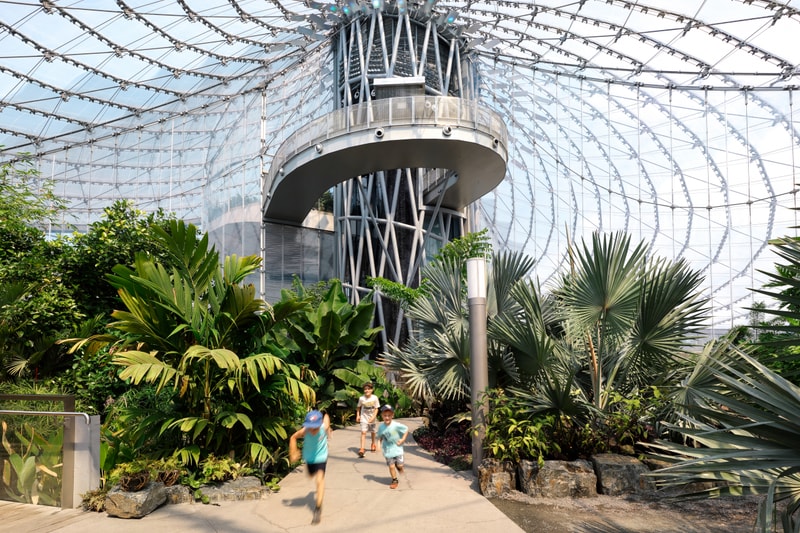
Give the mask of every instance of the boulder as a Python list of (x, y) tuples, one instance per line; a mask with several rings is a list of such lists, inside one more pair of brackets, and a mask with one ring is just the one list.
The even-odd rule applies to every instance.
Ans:
[(262, 485), (259, 478), (251, 476), (247, 476), (224, 482), (219, 485), (205, 485), (201, 487), (202, 493), (206, 496), (210, 502), (231, 501), (258, 500), (265, 498), (272, 492), (269, 487)]
[(483, 495), (488, 498), (497, 498), (511, 491), (516, 489), (516, 479), (513, 464), (496, 460), (496, 459), (489, 458), (484, 460), (478, 468), (480, 490)]
[(648, 467), (635, 457), (615, 454), (598, 454), (591, 457), (598, 480), (598, 486), (602, 494), (614, 496), (628, 494), (641, 494), (653, 491), (655, 487), (651, 478), (646, 475), (649, 471)]
[(118, 486), (111, 489), (106, 496), (105, 507), (108, 516), (123, 518), (140, 518), (152, 512), (166, 501), (167, 497), (165, 488), (162, 482), (150, 482), (142, 489), (135, 492), (128, 492), (124, 491)]
[(592, 497), (597, 495), (597, 478), (591, 464), (586, 460), (566, 461), (559, 461), (553, 460), (545, 461), (541, 467), (537, 462), (524, 460), (520, 462), (519, 473), (520, 484), (522, 491), (531, 496), (556, 498), (561, 497)]
[(165, 487), (166, 497), (166, 504), (193, 503), (195, 499), (191, 489), (184, 485), (174, 485)]

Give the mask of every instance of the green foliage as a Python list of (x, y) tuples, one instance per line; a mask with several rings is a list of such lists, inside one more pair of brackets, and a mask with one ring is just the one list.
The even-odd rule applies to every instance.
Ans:
[(111, 274), (114, 267), (119, 264), (132, 266), (136, 253), (146, 254), (158, 262), (169, 265), (169, 260), (158, 239), (154, 238), (152, 231), (155, 226), (166, 230), (170, 220), (162, 210), (149, 214), (134, 208), (132, 200), (117, 200), (112, 206), (105, 208), (101, 219), (89, 225), (86, 233), (74, 233), (67, 241), (68, 246), (63, 259), (64, 282), (73, 293), (80, 311), (85, 316), (107, 316), (120, 305), (116, 289), (105, 280), (98, 282), (98, 278)]
[(658, 388), (652, 386), (653, 397), (647, 397), (636, 392), (626, 397), (617, 392), (612, 393), (605, 415), (601, 420), (602, 428), (601, 436), (605, 439), (605, 446), (609, 452), (631, 454), (637, 445), (653, 440), (654, 434), (655, 419), (654, 414), (660, 412), (664, 402)]
[(366, 281), (366, 285), (377, 292), (379, 292), (400, 306), (404, 311), (408, 310), (412, 303), (423, 295), (423, 290), (419, 288), (413, 288), (409, 287), (404, 284), (392, 281), (385, 278), (368, 277)]
[(785, 533), (797, 531), (800, 526), (800, 470), (799, 458), (800, 427), (796, 422), (800, 406), (800, 388), (772, 371), (756, 359), (732, 344), (729, 339), (722, 339), (723, 349), (705, 351), (705, 356), (697, 359), (694, 370), (683, 386), (688, 390), (682, 395), (684, 412), (682, 425), (672, 424), (669, 429), (686, 437), (690, 446), (662, 439), (648, 446), (652, 454), (673, 466), (652, 473), (661, 487), (684, 487), (694, 482), (714, 483), (715, 487), (693, 496), (715, 497), (722, 495), (760, 494), (765, 497), (757, 519), (757, 530), (766, 533), (781, 527)]
[(584, 243), (569, 252), (576, 266), (563, 276), (561, 283), (555, 292), (558, 304), (559, 325), (563, 332), (563, 339), (577, 361), (588, 373), (591, 379), (584, 387), (595, 408), (603, 409), (614, 391), (622, 394), (657, 383), (660, 378), (675, 367), (677, 355), (686, 352), (705, 321), (707, 300), (701, 298), (698, 288), (702, 280), (700, 274), (689, 269), (685, 261), (669, 262), (662, 259), (647, 257), (644, 242), (631, 249), (630, 237), (619, 233), (608, 235), (593, 234), (591, 245)]
[(198, 471), (199, 475), (198, 479), (204, 484), (215, 483), (219, 483), (230, 480), (234, 480), (240, 477), (254, 473), (253, 469), (228, 457), (216, 457), (210, 454), (199, 466)]
[(86, 413), (101, 415), (101, 421), (105, 419), (115, 400), (130, 389), (130, 384), (118, 377), (120, 370), (118, 365), (113, 364), (113, 357), (108, 348), (108, 346), (96, 352), (86, 352), (74, 358), (71, 368), (60, 374), (54, 381), (75, 396), (77, 409)]
[[(365, 297), (356, 305), (349, 303), (339, 280), (330, 280), (327, 285), (327, 291), (323, 293), (310, 293), (297, 283), (293, 291), (283, 290), (281, 301), (275, 305), (294, 307), (302, 311), (289, 317), (281, 329), (284, 335), (275, 335), (276, 341), (282, 343), (291, 360), (302, 369), (303, 374), (308, 376), (310, 385), (316, 392), (316, 408), (331, 411), (343, 410), (349, 415), (354, 408), (364, 382), (385, 380), (384, 370), (368, 360), (380, 328), (372, 327), (374, 308), (371, 295)], [(335, 419), (337, 413), (331, 412), (331, 417)]]
[(751, 309), (751, 321), (747, 333), (742, 340), (751, 342), (750, 351), (766, 365), (794, 383), (800, 384), (800, 302), (800, 285), (797, 278), (800, 273), (800, 242), (797, 238), (786, 237), (771, 241), (782, 263), (775, 264), (775, 272), (760, 271), (770, 279), (761, 289), (753, 289), (758, 293), (769, 298), (778, 305), (771, 307), (763, 303), (756, 303)]
[[(75, 349), (81, 349), (95, 342), (116, 340), (112, 362), (123, 367), (120, 377), (135, 386), (152, 385), (156, 391), (171, 391), (170, 402), (161, 409), (147, 410), (135, 405), (120, 405), (117, 433), (135, 449), (182, 441), (178, 453), (185, 462), (198, 462), (210, 455), (226, 456), (230, 454), (244, 461), (261, 464), (274, 463), (291, 424), (295, 402), (312, 403), (315, 392), (302, 381), (301, 368), (286, 361), (286, 352), (274, 342), (270, 329), (299, 309), (290, 305), (271, 307), (255, 297), (254, 286), (241, 284), (246, 277), (257, 269), (260, 261), (257, 257), (226, 257), (220, 267), (218, 254), (208, 243), (208, 235), (199, 236), (196, 227), (172, 220), (166, 230), (157, 226), (151, 229), (169, 258), (170, 268), (143, 254), (137, 254), (133, 268), (118, 264), (110, 278), (127, 310), (116, 310), (109, 328), (119, 333), (117, 337), (95, 336), (79, 342)], [(174, 449), (151, 447), (150, 452), (171, 455)]]
[[(602, 451), (635, 452), (634, 445), (640, 440), (649, 439), (663, 401), (653, 396), (680, 366), (681, 356), (689, 352), (705, 317), (705, 301), (697, 291), (701, 278), (682, 261), (672, 262), (649, 257), (644, 243), (633, 247), (628, 236), (594, 234), (591, 240), (569, 250), (572, 268), (563, 273), (551, 294), (543, 294), (538, 284), (528, 279), (534, 261), (518, 254), (498, 254), (492, 257), (487, 298), (490, 385), (509, 393), (492, 398), (500, 415), (488, 421), (486, 448), (501, 459), (574, 459)], [(464, 260), (476, 251), (469, 243), (456, 243), (423, 270), (426, 293), (409, 305), (408, 314), (417, 329), (404, 347), (390, 345), (381, 358), (387, 368), (399, 372), (412, 396), (435, 408), (469, 399), (470, 355), (468, 312), (465, 291)]]
[[(425, 287), (424, 296), (417, 299), (410, 305), (407, 315), (413, 322), (415, 328), (404, 346), (389, 344), (379, 360), (389, 369), (398, 372), (412, 397), (429, 405), (450, 401), (461, 402), (470, 397), (470, 347), (465, 265), (469, 254), (475, 252), (473, 244), (460, 244), (455, 241), (445, 247), (442, 255), (422, 270)], [(514, 322), (519, 305), (509, 298), (513, 287), (525, 281), (533, 266), (533, 261), (519, 254), (497, 254), (492, 258), (487, 293), (487, 309), (489, 325), (506, 317), (509, 322)], [(509, 351), (490, 337), (489, 346), (490, 385), (517, 380), (519, 363)]]
[(54, 193), (54, 181), (41, 178), (40, 172), (35, 168), (33, 159), (23, 153), (17, 161), (0, 161), (0, 242), (4, 243), (0, 255), (0, 261), (8, 258), (8, 254), (13, 254), (31, 249), (40, 241), (41, 231), (35, 229), (36, 225), (42, 227), (49, 222), (55, 222), (66, 209), (66, 203)]
[(160, 433), (152, 428), (140, 428), (138, 424), (149, 417), (156, 420), (180, 416), (176, 410), (175, 393), (172, 389), (158, 391), (155, 386), (148, 385), (131, 388), (109, 404), (109, 412), (101, 429), (101, 471), (110, 472), (118, 464), (132, 461), (143, 455), (154, 456), (167, 456), (181, 448), (181, 433), (176, 431)]
[(134, 209), (130, 201), (119, 201), (104, 211), (104, 218), (92, 224), (86, 233), (50, 239), (39, 229), (54, 221), (65, 212), (64, 203), (53, 194), (52, 182), (40, 179), (31, 162), (23, 159), (19, 164), (0, 163), (0, 278), (0, 380), (7, 375), (18, 377), (34, 374), (39, 377), (49, 377), (71, 367), (72, 361), (65, 348), (56, 344), (59, 339), (79, 336), (86, 317), (100, 315), (106, 317), (119, 302), (115, 289), (108, 283), (97, 281), (118, 264), (132, 265), (135, 252), (148, 253), (159, 258), (160, 250), (150, 231), (151, 226), (167, 224), (162, 212), (150, 215)]
[(64, 364), (58, 360), (62, 351), (52, 345), (60, 334), (75, 327), (82, 318), (71, 292), (63, 283), (60, 259), (63, 254), (61, 242), (48, 240), (41, 228), (54, 221), (65, 211), (64, 204), (53, 192), (53, 181), (41, 179), (32, 161), (24, 156), (16, 162), (0, 162), (0, 381), (10, 374), (18, 377), (34, 366), (44, 375), (52, 374)]
[(443, 246), (432, 262), (453, 262), (465, 265), (467, 259), (482, 257), (488, 260), (492, 259), (492, 248), (488, 233), (488, 229), (484, 229), (478, 232), (468, 233), (462, 237), (452, 241)]
[(541, 465), (545, 458), (549, 458), (561, 451), (557, 443), (551, 442), (550, 437), (554, 424), (553, 415), (534, 417), (530, 418), (525, 416), (525, 412), (512, 397), (505, 395), (502, 390), (494, 390), (487, 393), (487, 409), (484, 447), (490, 456), (502, 461), (511, 461), (517, 463), (522, 459), (538, 461)]
[[(799, 457), (800, 427), (795, 423), (800, 407), (800, 388), (787, 377), (796, 379), (796, 375), (783, 376), (773, 369), (778, 362), (786, 362), (790, 370), (796, 362), (795, 353), (800, 344), (800, 301), (798, 297), (800, 264), (800, 242), (795, 238), (782, 238), (771, 242), (782, 262), (774, 272), (764, 272), (771, 281), (756, 292), (773, 299), (779, 304), (776, 308), (760, 305), (753, 306), (751, 324), (758, 333), (756, 346), (747, 346), (748, 332), (732, 331), (728, 337), (707, 344), (698, 356), (690, 359), (688, 369), (681, 374), (680, 386), (672, 393), (675, 414), (666, 425), (669, 435), (681, 435), (683, 442), (664, 439), (650, 445), (652, 453), (673, 466), (652, 473), (661, 487), (685, 487), (695, 482), (713, 483), (713, 488), (689, 496), (698, 497), (757, 494), (765, 496), (758, 514), (755, 530), (766, 533), (778, 530), (794, 533), (800, 530), (800, 470)], [(763, 320), (762, 315), (772, 315), (772, 320)]]

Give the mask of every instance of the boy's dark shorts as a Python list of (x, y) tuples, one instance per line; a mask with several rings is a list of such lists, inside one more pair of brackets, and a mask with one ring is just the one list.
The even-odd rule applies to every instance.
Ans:
[(321, 471), (324, 473), (326, 472), (326, 462), (321, 463), (307, 463), (307, 471), (309, 476), (313, 476), (316, 472)]

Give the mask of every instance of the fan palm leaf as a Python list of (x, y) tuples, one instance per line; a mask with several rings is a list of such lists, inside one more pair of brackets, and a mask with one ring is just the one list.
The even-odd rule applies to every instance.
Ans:
[(692, 427), (672, 427), (676, 431), (690, 437), (704, 447), (696, 449), (669, 442), (660, 441), (652, 446), (658, 455), (676, 464), (653, 473), (662, 486), (685, 485), (697, 480), (711, 480), (726, 481), (723, 485), (710, 490), (704, 495), (735, 494), (764, 494), (767, 498), (765, 507), (759, 515), (758, 524), (761, 531), (772, 531), (774, 504), (785, 502), (786, 506), (780, 513), (784, 531), (796, 531), (798, 520), (794, 514), (800, 504), (800, 427), (796, 416), (800, 409), (800, 388), (772, 371), (753, 357), (733, 346), (729, 346), (735, 357), (714, 359), (709, 364), (703, 360), (699, 361), (716, 380), (716, 384), (706, 388), (697, 388), (693, 393), (697, 401), (685, 406), (687, 420)]

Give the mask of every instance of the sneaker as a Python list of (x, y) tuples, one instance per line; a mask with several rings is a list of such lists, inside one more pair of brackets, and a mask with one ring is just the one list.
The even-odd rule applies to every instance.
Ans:
[(395, 478), (396, 479), (392, 479), (392, 481), (390, 485), (390, 489), (395, 489), (398, 487), (399, 481), (399, 480)]
[(362, 448), (363, 449), (359, 449), (358, 454), (359, 457), (362, 458), (363, 458), (365, 454), (365, 450)]
[(321, 517), (321, 507), (316, 507), (314, 511), (312, 521), (311, 523), (315, 525), (320, 523)]

